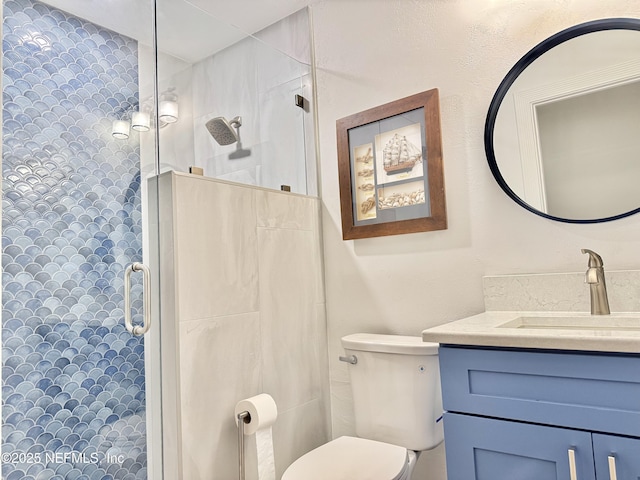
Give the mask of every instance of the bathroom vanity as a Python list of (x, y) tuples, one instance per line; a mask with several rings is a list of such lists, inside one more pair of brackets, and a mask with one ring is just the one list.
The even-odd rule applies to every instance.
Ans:
[[(448, 479), (453, 480), (611, 480), (640, 478), (640, 313), (609, 314), (609, 299), (614, 310), (639, 312), (640, 278), (636, 272), (619, 272), (615, 274), (612, 299), (607, 295), (602, 258), (591, 250), (581, 249), (590, 256), (587, 275), (559, 274), (485, 278), (485, 313), (423, 331), (423, 340), (439, 344)], [(548, 219), (572, 223), (593, 223), (614, 220), (640, 212), (636, 200), (623, 206), (608, 200), (633, 198), (623, 192), (624, 179), (611, 183), (611, 192), (601, 187), (601, 174), (589, 181), (576, 172), (596, 172), (602, 157), (619, 148), (618, 139), (609, 144), (593, 132), (620, 131), (610, 120), (628, 122), (617, 110), (608, 118), (598, 105), (590, 115), (568, 103), (577, 98), (592, 106), (597, 104), (584, 93), (615, 92), (616, 81), (600, 81), (617, 76), (626, 60), (633, 62), (633, 80), (640, 78), (637, 49), (640, 44), (640, 20), (618, 18), (591, 21), (559, 32), (534, 47), (518, 61), (501, 82), (491, 103), (485, 126), (485, 148), (489, 166), (498, 184), (512, 200), (527, 210)], [(581, 130), (597, 145), (593, 148), (570, 136), (592, 121), (604, 126)], [(633, 58), (618, 60), (617, 36), (624, 37), (625, 50), (633, 51)], [(585, 313), (587, 300), (583, 282), (589, 284), (591, 315)], [(606, 177), (615, 176), (615, 161), (607, 165)], [(599, 55), (581, 54), (597, 45)], [(632, 178), (624, 167), (621, 177)]]
[(601, 317), (578, 313), (540, 312), (486, 312), (482, 314), (423, 331), (423, 340), (440, 343), (440, 360), (448, 479), (535, 480), (555, 479), (580, 480), (628, 479), (640, 477), (640, 314), (617, 314)]

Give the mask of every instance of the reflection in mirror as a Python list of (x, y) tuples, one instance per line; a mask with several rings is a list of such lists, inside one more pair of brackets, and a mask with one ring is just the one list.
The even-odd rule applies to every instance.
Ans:
[(634, 213), (640, 208), (640, 164), (637, 160), (640, 150), (640, 63), (640, 19), (611, 19), (591, 22), (567, 29), (542, 42), (523, 57), (507, 75), (498, 89), (490, 107), (485, 130), (485, 146), (490, 166), (499, 184), (516, 202), (533, 212), (548, 218), (575, 223), (589, 223), (614, 219)]
[(637, 156), (640, 151), (640, 81), (638, 81), (537, 106), (536, 111), (546, 204), (546, 212), (554, 216), (565, 218), (603, 218), (632, 210), (640, 206), (640, 190), (638, 183), (640, 176), (640, 163)]

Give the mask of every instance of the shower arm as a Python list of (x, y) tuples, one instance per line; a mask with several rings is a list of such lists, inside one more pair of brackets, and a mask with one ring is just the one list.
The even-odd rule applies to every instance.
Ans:
[(238, 149), (242, 148), (242, 144), (240, 134), (240, 126), (242, 126), (242, 120), (241, 116), (235, 116), (229, 123), (231, 126), (235, 128), (237, 136), (237, 149)]

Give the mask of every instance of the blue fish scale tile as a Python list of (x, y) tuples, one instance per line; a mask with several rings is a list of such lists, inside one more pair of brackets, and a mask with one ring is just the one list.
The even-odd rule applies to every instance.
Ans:
[[(3, 229), (2, 244), (3, 324), (2, 447), (5, 452), (99, 453), (101, 463), (4, 464), (1, 471), (4, 479), (146, 479), (144, 339), (130, 336), (123, 326), (123, 270), (128, 263), (142, 260), (142, 234), (140, 193), (139, 146), (134, 140), (124, 143), (110, 137), (111, 118), (138, 103), (137, 44), (132, 40), (34, 0), (8, 0), (3, 3)], [(141, 278), (132, 277), (133, 319), (141, 318)], [(126, 456), (121, 465), (103, 462), (105, 454)]]

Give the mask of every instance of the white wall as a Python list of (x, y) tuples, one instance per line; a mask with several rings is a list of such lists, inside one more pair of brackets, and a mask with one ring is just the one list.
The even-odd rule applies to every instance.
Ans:
[[(586, 267), (586, 258), (580, 254), (580, 247), (592, 248), (603, 256), (606, 269), (638, 268), (639, 263), (640, 217), (635, 216), (607, 224), (577, 225), (553, 222), (532, 214), (515, 204), (503, 193), (491, 175), (484, 155), (483, 132), (486, 113), (494, 92), (505, 74), (524, 53), (549, 35), (580, 22), (606, 17), (640, 16), (640, 3), (635, 0), (604, 1), (598, 0), (450, 0), (446, 1), (376, 0), (326, 0), (313, 6), (317, 83), (326, 285), (333, 425), (333, 436), (353, 433), (353, 416), (346, 366), (338, 361), (340, 336), (360, 331), (418, 335), (424, 328), (483, 311), (482, 276), (488, 274), (581, 271)], [(349, 241), (341, 240), (335, 125), (336, 119), (437, 86), (440, 90), (445, 179), (449, 227), (446, 231)], [(444, 463), (441, 449), (422, 456), (415, 478), (445, 480)]]

